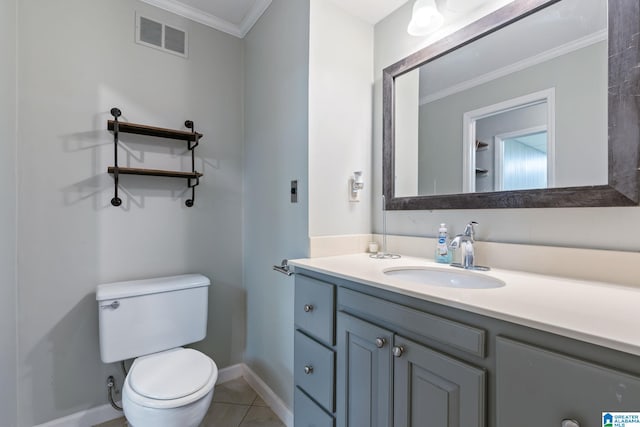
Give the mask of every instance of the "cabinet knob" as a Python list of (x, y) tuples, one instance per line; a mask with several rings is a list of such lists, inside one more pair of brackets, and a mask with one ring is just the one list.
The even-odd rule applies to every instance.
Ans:
[(313, 373), (313, 366), (308, 365), (304, 367), (304, 371), (306, 375), (309, 375)]
[(305, 304), (304, 307), (304, 311), (308, 313), (312, 311), (313, 311), (314, 307), (313, 305), (309, 304)]
[(393, 355), (396, 357), (401, 357), (405, 350), (403, 346), (394, 346), (392, 350)]
[(561, 427), (580, 427), (580, 423), (575, 420), (571, 419), (564, 419), (562, 422)]
[(387, 339), (378, 337), (375, 341), (375, 344), (377, 348), (382, 348), (384, 347), (386, 343), (386, 340)]

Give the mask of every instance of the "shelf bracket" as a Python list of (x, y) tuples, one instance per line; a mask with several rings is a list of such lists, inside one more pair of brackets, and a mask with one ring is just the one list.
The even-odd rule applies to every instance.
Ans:
[[(195, 127), (194, 122), (190, 120), (185, 120), (185, 127), (191, 130), (195, 137), (193, 144), (188, 140), (188, 148), (191, 152), (191, 169), (193, 173), (196, 173), (195, 166), (195, 149), (199, 144), (200, 135), (195, 131)], [(187, 207), (193, 207), (195, 200), (195, 187), (199, 185), (199, 177), (195, 179), (195, 184), (192, 183), (193, 179), (188, 179), (188, 186), (192, 191), (192, 197), (184, 202)]]
[(113, 174), (114, 178), (114, 196), (111, 200), (111, 204), (116, 207), (120, 206), (122, 204), (122, 200), (118, 196), (119, 179), (118, 156), (118, 151), (119, 125), (118, 118), (122, 114), (120, 109), (114, 107), (109, 111), (114, 118), (114, 128), (113, 132), (114, 138), (114, 170)]

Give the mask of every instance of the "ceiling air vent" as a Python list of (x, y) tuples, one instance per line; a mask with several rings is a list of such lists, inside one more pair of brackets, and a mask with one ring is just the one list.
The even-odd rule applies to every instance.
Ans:
[(187, 33), (184, 31), (155, 20), (136, 14), (136, 43), (181, 56), (186, 58), (188, 53), (187, 44)]

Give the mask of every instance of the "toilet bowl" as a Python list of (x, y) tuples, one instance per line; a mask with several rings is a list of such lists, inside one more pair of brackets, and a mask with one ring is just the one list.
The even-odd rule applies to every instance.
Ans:
[(218, 368), (212, 359), (200, 352), (182, 346), (205, 339), (207, 323), (209, 278), (198, 274), (183, 275), (112, 283), (99, 285), (96, 290), (99, 315), (100, 356), (103, 362), (112, 363), (135, 358), (123, 385), (122, 400), (125, 415), (131, 427), (197, 427), (205, 417), (213, 396), (213, 391), (218, 375)]
[(213, 391), (218, 375), (218, 369), (214, 361), (207, 356), (193, 349), (177, 348), (137, 358), (134, 362), (125, 380), (123, 390), (122, 401), (125, 415), (131, 427), (197, 427), (205, 417), (213, 396)]

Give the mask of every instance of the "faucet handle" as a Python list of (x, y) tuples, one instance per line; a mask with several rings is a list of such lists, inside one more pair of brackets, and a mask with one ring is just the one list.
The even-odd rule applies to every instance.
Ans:
[(449, 248), (454, 249), (456, 249), (460, 247), (461, 245), (461, 239), (462, 235), (456, 235), (449, 243)]
[(470, 236), (472, 239), (473, 240), (475, 232), (475, 230), (474, 226), (479, 224), (475, 221), (470, 221), (465, 227), (463, 235)]

